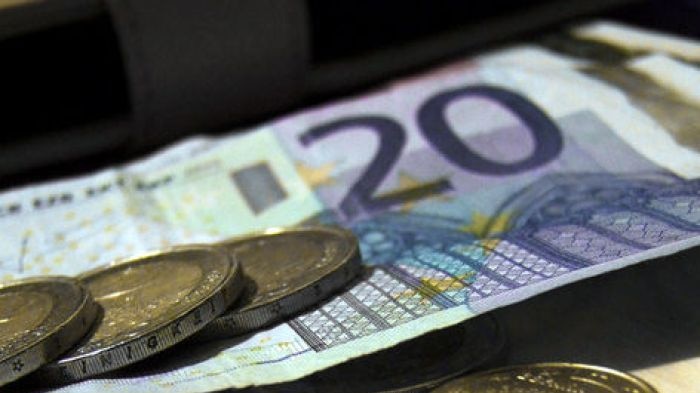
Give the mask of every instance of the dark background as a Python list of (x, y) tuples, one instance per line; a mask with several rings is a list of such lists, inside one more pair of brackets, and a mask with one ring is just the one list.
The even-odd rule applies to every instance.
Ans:
[(505, 43), (523, 41), (588, 18), (602, 17), (693, 37), (700, 37), (700, 7), (694, 0), (656, 1), (612, 0), (569, 1), (545, 0), (436, 1), (422, 0), (349, 1), (299, 0), (275, 1), (251, 0), (155, 1), (45, 0), (0, 10), (0, 93), (4, 99), (0, 111), (0, 190), (39, 181), (68, 176), (127, 161), (191, 134), (214, 134), (245, 127), (280, 114), (344, 95), (357, 93), (394, 78)]
[[(700, 39), (700, 3), (690, 0), (622, 0), (554, 1), (492, 0), (484, 2), (411, 0), (291, 1), (240, 0), (233, 11), (222, 5), (228, 1), (124, 1), (135, 8), (124, 10), (110, 0), (45, 0), (23, 6), (0, 9), (0, 93), (4, 99), (0, 111), (0, 190), (40, 181), (69, 176), (128, 161), (191, 134), (215, 134), (242, 128), (284, 113), (376, 87), (382, 83), (456, 58), (508, 43), (527, 41), (586, 19), (601, 17)], [(493, 312), (509, 338), (506, 353), (489, 366), (538, 361), (578, 361), (630, 370), (659, 365), (700, 355), (700, 312), (695, 301), (700, 295), (700, 275), (696, 249), (576, 283)], [(132, 39), (137, 22), (146, 38), (141, 41)], [(192, 91), (204, 96), (201, 101), (186, 101)], [(150, 96), (142, 91), (144, 83), (153, 84)], [(141, 70), (151, 71), (151, 80), (143, 81)], [(124, 20), (129, 11), (139, 13), (134, 19)]]

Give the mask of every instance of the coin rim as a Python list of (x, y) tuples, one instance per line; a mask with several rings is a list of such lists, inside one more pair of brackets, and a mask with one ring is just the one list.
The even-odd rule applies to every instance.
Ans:
[[(518, 369), (540, 369), (551, 368), (583, 369), (593, 371), (600, 371), (618, 376), (628, 381), (636, 384), (645, 389), (642, 393), (659, 393), (655, 388), (645, 381), (638, 377), (629, 373), (603, 366), (593, 365), (583, 363), (561, 362), (541, 362), (539, 363), (523, 364), (506, 366), (466, 375), (459, 379), (468, 379), (496, 374)], [(458, 378), (443, 384), (433, 390), (433, 392), (441, 392), (440, 389), (453, 382), (457, 382)]]
[(185, 319), (191, 314), (219, 295), (224, 296), (223, 300), (229, 302), (219, 311), (219, 315), (227, 310), (240, 294), (243, 288), (240, 263), (237, 258), (216, 247), (196, 244), (198, 245), (183, 245), (150, 252), (131, 258), (116, 260), (108, 264), (84, 272), (76, 277), (81, 280), (89, 276), (102, 273), (111, 269), (117, 269), (129, 264), (146, 263), (149, 259), (172, 253), (180, 253), (188, 251), (197, 250), (209, 252), (223, 256), (229, 263), (229, 268), (219, 283), (211, 290), (209, 294), (168, 320), (154, 326), (135, 337), (123, 339), (108, 346), (82, 354), (67, 357), (48, 364), (44, 368), (47, 379), (62, 382), (80, 380), (124, 367), (147, 358), (177, 344), (196, 333), (217, 317), (213, 317), (195, 329), (188, 333), (183, 332), (182, 336), (165, 347), (142, 356), (136, 353), (130, 361), (124, 364), (115, 363), (112, 367), (107, 367), (95, 373), (87, 372), (79, 376), (68, 376), (61, 372), (61, 368), (67, 367), (80, 361), (95, 358), (104, 353), (118, 350), (126, 345), (131, 344), (167, 329), (175, 322)]
[[(38, 369), (56, 358), (69, 349), (83, 338), (90, 328), (97, 316), (99, 307), (93, 298), (89, 290), (76, 278), (58, 275), (29, 277), (0, 284), (0, 291), (10, 288), (19, 286), (44, 283), (49, 284), (57, 282), (62, 282), (76, 287), (80, 295), (80, 300), (74, 310), (59, 324), (45, 334), (39, 339), (20, 348), (5, 358), (0, 360), (0, 366), (4, 366), (31, 352), (37, 352), (35, 356), (27, 357), (33, 359), (37, 359), (36, 363), (32, 364), (25, 363), (23, 371), (12, 375), (10, 379), (4, 379), (0, 374), (0, 386), (18, 379)], [(85, 331), (79, 334), (69, 342), (65, 341), (74, 333), (73, 329), (66, 331), (76, 321), (81, 319), (85, 321)], [(54, 346), (50, 342), (54, 340), (65, 344), (61, 346)]]
[[(346, 229), (334, 226), (311, 226), (307, 227), (277, 227), (227, 239), (214, 244), (231, 254), (236, 254), (227, 250), (228, 245), (288, 233), (293, 234), (315, 232), (322, 232), (336, 236), (344, 240), (348, 240), (349, 247), (347, 253), (343, 254), (334, 268), (314, 281), (300, 286), (293, 292), (273, 297), (254, 305), (248, 305), (238, 309), (235, 305), (224, 313), (215, 319), (196, 336), (200, 340), (207, 340), (228, 338), (244, 334), (268, 326), (295, 315), (320, 301), (325, 300), (344, 287), (362, 272), (363, 268), (359, 246), (359, 242), (354, 233)], [(342, 283), (328, 286), (325, 296), (309, 298), (308, 294), (313, 292), (315, 286), (334, 280), (336, 275)], [(275, 304), (281, 304), (279, 313), (270, 309)], [(244, 276), (245, 268), (241, 262)], [(350, 277), (346, 280), (341, 280), (346, 276)]]
[[(217, 242), (212, 244), (222, 248), (228, 252), (228, 247), (239, 243), (286, 234), (290, 234), (316, 232), (330, 232), (344, 239), (349, 239), (351, 244), (347, 253), (338, 259), (343, 263), (336, 264), (336, 268), (344, 265), (350, 263), (357, 259), (361, 262), (361, 258), (359, 250), (359, 242), (353, 232), (347, 229), (335, 226), (310, 226), (306, 227), (274, 227), (261, 231), (252, 232), (245, 235), (234, 237)], [(299, 292), (315, 285), (316, 281), (306, 283), (293, 292), (286, 295), (280, 295), (270, 298), (266, 301), (255, 304), (250, 304), (235, 310), (238, 313), (249, 312), (262, 307), (278, 302), (283, 299), (290, 297)], [(332, 275), (337, 269), (328, 272), (320, 277), (317, 281), (323, 280), (328, 276)], [(230, 254), (235, 254), (235, 252), (230, 252)]]

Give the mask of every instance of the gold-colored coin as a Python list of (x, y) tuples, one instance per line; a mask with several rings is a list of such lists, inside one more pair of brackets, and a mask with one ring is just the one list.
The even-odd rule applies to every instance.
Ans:
[(566, 392), (589, 393), (657, 393), (657, 391), (645, 382), (629, 374), (603, 367), (570, 363), (541, 363), (537, 364), (507, 367), (470, 375), (450, 382), (434, 390), (433, 393), (555, 393)]
[(283, 319), (321, 301), (344, 286), (358, 274), (362, 268), (358, 242), (355, 236), (347, 230), (331, 227), (309, 227), (305, 228), (271, 229), (266, 232), (225, 241), (218, 244), (240, 259), (244, 273), (249, 279), (248, 289), (237, 304), (233, 308), (206, 327), (202, 333), (202, 337), (226, 337), (250, 331)]
[(237, 260), (220, 249), (209, 247), (181, 247), (167, 252), (156, 253), (115, 264), (85, 273), (79, 277), (102, 307), (104, 315), (89, 340), (56, 362), (48, 365), (43, 369), (50, 380), (64, 381), (77, 380), (129, 365), (170, 347), (195, 333), (227, 309), (240, 293), (242, 288), (242, 276)]
[(89, 330), (97, 315), (98, 307), (89, 292), (74, 279), (63, 277), (45, 277), (23, 280), (0, 286), (0, 386), (14, 380), (35, 370), (54, 359), (77, 343)]

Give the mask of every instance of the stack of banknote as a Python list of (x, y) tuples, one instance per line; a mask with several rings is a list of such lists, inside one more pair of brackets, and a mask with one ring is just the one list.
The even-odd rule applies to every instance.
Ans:
[(594, 22), (530, 43), (500, 49), (396, 82), (372, 92), (295, 113), (227, 136), (190, 138), (140, 161), (76, 178), (11, 190), (0, 195), (0, 280), (41, 275), (77, 275), (107, 263), (185, 244), (212, 243), (277, 226), (344, 227), (356, 237), (364, 269), (344, 288), (287, 319), (232, 338), (210, 339), (150, 362), (148, 366), (52, 388), (59, 392), (194, 392), (286, 383), (370, 354), (575, 281), (700, 245), (700, 125), (700, 43), (607, 22)]

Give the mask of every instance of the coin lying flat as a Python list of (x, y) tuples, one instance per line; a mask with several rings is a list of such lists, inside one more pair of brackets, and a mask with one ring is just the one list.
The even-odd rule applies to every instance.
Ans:
[(331, 227), (313, 227), (309, 228), (272, 229), (262, 233), (226, 241), (218, 244), (240, 259), (244, 273), (251, 282), (241, 299), (231, 310), (208, 325), (202, 332), (202, 338), (227, 337), (248, 332), (281, 320), (325, 299), (351, 281), (362, 269), (357, 238), (349, 231)]
[(74, 279), (59, 277), (45, 277), (23, 280), (0, 286), (0, 386), (12, 381), (37, 369), (66, 351), (79, 341), (89, 330), (97, 315), (98, 307), (89, 292)]
[(500, 393), (555, 393), (564, 392), (597, 393), (657, 393), (657, 391), (645, 382), (631, 375), (605, 367), (568, 363), (543, 363), (537, 364), (501, 368), (467, 376), (448, 383), (434, 390), (435, 393), (475, 393), (479, 392)]
[(242, 275), (237, 260), (219, 249), (207, 247), (181, 247), (175, 250), (144, 256), (84, 273), (79, 278), (91, 292), (104, 311), (103, 317), (88, 340), (59, 360), (48, 365), (42, 370), (47, 378), (53, 381), (72, 381), (95, 375), (128, 365), (162, 351), (192, 335), (227, 309), (240, 293), (243, 286), (241, 280)]
[(505, 343), (505, 335), (493, 316), (484, 315), (454, 326), (427, 334), (385, 350), (345, 362), (339, 365), (311, 375), (300, 380), (283, 384), (251, 388), (245, 393), (280, 393), (295, 392), (318, 393), (403, 393), (424, 391), (441, 383), (482, 365), (501, 353)]

